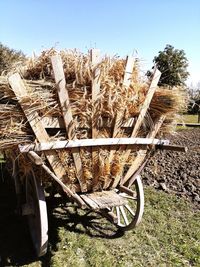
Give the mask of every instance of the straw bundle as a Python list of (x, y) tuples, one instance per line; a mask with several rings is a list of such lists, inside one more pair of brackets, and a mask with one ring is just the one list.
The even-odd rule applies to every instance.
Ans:
[[(92, 138), (92, 128), (96, 129), (97, 134), (96, 138), (105, 137), (112, 137), (113, 128), (117, 113), (122, 120), (118, 122), (120, 126), (116, 137), (129, 137), (131, 133), (131, 129), (121, 127), (123, 123), (127, 122), (129, 118), (137, 118), (139, 114), (140, 108), (145, 99), (149, 84), (139, 77), (138, 62), (137, 60), (133, 70), (131, 83), (128, 88), (123, 85), (124, 72), (126, 61), (115, 57), (104, 57), (96, 67), (99, 71), (100, 88), (100, 92), (95, 101), (92, 101), (92, 85), (93, 74), (95, 70), (90, 59), (90, 55), (81, 53), (76, 50), (60, 51), (63, 62), (63, 65), (73, 118), (73, 128), (70, 124), (68, 137), (81, 139), (86, 138)], [(29, 93), (28, 97), (23, 100), (30, 112), (37, 111), (41, 117), (51, 116), (54, 117), (61, 117), (61, 112), (58, 99), (56, 85), (54, 81), (50, 57), (57, 52), (52, 49), (42, 53), (40, 57), (31, 59), (27, 62), (26, 66), (20, 69), (20, 73), (23, 78)], [(35, 137), (17, 100), (12, 90), (7, 81), (7, 77), (0, 77), (0, 149), (5, 151), (13, 161), (12, 151), (16, 150), (18, 144), (36, 142)], [(92, 190), (93, 170), (92, 164), (95, 164), (96, 175), (98, 178), (98, 190), (104, 188), (106, 180), (108, 188), (116, 175), (123, 172), (122, 168), (126, 169), (122, 163), (123, 159), (120, 151), (116, 152), (110, 163), (110, 153), (109, 149), (98, 149), (98, 153), (94, 163), (92, 160), (92, 154), (91, 149), (86, 149), (82, 148), (80, 151), (84, 179), (86, 182), (88, 190)], [(139, 133), (139, 137), (145, 137), (148, 132), (153, 128), (156, 120), (165, 114), (166, 118), (160, 134), (161, 134), (171, 125), (175, 115), (183, 104), (183, 97), (178, 90), (174, 90), (158, 89), (155, 93), (148, 112), (142, 127)], [(66, 170), (67, 175), (64, 182), (68, 184), (73, 189), (78, 182), (71, 151), (59, 151), (59, 157)], [(59, 140), (66, 139), (66, 134), (62, 131), (55, 132), (51, 130), (50, 135), (53, 140)], [(133, 152), (130, 156), (126, 164), (130, 165), (137, 153)], [(22, 173), (24, 173), (25, 160), (20, 161), (24, 163), (19, 164)], [(18, 155), (18, 158), (26, 159), (26, 156)], [(28, 168), (26, 165), (26, 171), (32, 169), (31, 164)]]

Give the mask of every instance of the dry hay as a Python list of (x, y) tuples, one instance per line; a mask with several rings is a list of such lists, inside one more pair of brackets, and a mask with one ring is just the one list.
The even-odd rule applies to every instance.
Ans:
[[(136, 118), (139, 114), (140, 108), (145, 99), (148, 90), (149, 82), (144, 81), (139, 77), (138, 60), (135, 63), (130, 86), (127, 89), (123, 84), (124, 72), (126, 61), (115, 57), (112, 58), (105, 56), (97, 66), (100, 71), (100, 93), (95, 102), (92, 102), (92, 78), (95, 70), (91, 63), (90, 55), (81, 53), (76, 50), (60, 51), (63, 62), (63, 66), (67, 84), (73, 117), (73, 125), (70, 124), (68, 136), (73, 139), (75, 135), (78, 139), (88, 138), (92, 138), (92, 127), (96, 129), (97, 133), (97, 138), (102, 137), (113, 137), (112, 133), (117, 112), (124, 119), (119, 122), (119, 131), (116, 137), (129, 137), (131, 133), (131, 128), (121, 128), (122, 124), (132, 117)], [(58, 103), (58, 99), (56, 87), (53, 76), (50, 57), (56, 53), (55, 49), (51, 49), (42, 53), (38, 58), (29, 59), (26, 65), (18, 69), (25, 83), (29, 93), (28, 97), (21, 99), (27, 106), (30, 112), (37, 111), (41, 117), (50, 116), (57, 117), (61, 117), (61, 111)], [(18, 103), (14, 94), (9, 85), (6, 77), (0, 76), (0, 149), (6, 151), (8, 159), (15, 158), (10, 151), (16, 151), (18, 144), (36, 142), (35, 137)], [(97, 189), (109, 187), (114, 179), (119, 173), (123, 173), (124, 162), (120, 151), (116, 152), (110, 163), (110, 150), (99, 148), (95, 162), (92, 163), (92, 158), (91, 149), (81, 148), (80, 153), (82, 164), (84, 178), (87, 184), (88, 190), (92, 190), (93, 170), (92, 164), (95, 164), (95, 168), (99, 183)], [(164, 88), (158, 88), (155, 93), (146, 117), (138, 136), (145, 137), (150, 130), (153, 129), (155, 121), (165, 114), (166, 118), (159, 135), (161, 136), (164, 132), (171, 130), (176, 113), (184, 106), (184, 95), (180, 93), (180, 89), (168, 90)], [(72, 155), (70, 151), (59, 151), (59, 157), (65, 168), (67, 175), (64, 182), (74, 189), (78, 183)], [(33, 168), (25, 164), (26, 156), (18, 155), (17, 157), (24, 160), (18, 160), (20, 172), (25, 174)], [(66, 139), (66, 133), (62, 131), (55, 132), (51, 131), (51, 140), (59, 140)], [(124, 170), (125, 171), (135, 158), (136, 152), (133, 152), (126, 163)]]

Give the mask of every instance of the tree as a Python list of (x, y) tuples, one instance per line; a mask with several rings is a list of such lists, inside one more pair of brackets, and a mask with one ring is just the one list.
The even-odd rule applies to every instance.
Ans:
[[(158, 85), (161, 86), (165, 86), (167, 85), (171, 87), (185, 85), (185, 81), (186, 81), (189, 75), (189, 72), (187, 71), (188, 63), (184, 50), (179, 50), (168, 44), (165, 48), (164, 51), (159, 51), (158, 56), (154, 57), (153, 61), (162, 74)], [(151, 71), (147, 71), (147, 76), (151, 76)]]
[(6, 71), (10, 69), (15, 63), (21, 61), (21, 62), (24, 61), (25, 57), (25, 55), (21, 52), (23, 51), (17, 51), (6, 46), (1, 43), (0, 44), (0, 74), (4, 71)]
[(189, 98), (188, 111), (189, 114), (195, 114), (200, 113), (200, 82), (199, 82), (195, 85), (191, 84), (187, 89), (188, 94)]

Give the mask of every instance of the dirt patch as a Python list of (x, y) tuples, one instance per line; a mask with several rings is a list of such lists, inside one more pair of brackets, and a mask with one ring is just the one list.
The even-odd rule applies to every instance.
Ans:
[(169, 139), (171, 144), (183, 145), (188, 147), (188, 153), (183, 153), (167, 151), (158, 151), (156, 155), (154, 155), (147, 165), (142, 173), (143, 180), (145, 184), (150, 185), (158, 189), (161, 189), (167, 192), (176, 194), (184, 196), (189, 199), (199, 207), (200, 207), (200, 129), (191, 129), (187, 130), (180, 130), (174, 135), (167, 136), (167, 139)]

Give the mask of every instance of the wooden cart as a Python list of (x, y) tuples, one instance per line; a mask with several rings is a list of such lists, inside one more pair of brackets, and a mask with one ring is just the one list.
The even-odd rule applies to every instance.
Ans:
[[(141, 220), (144, 208), (144, 194), (140, 174), (152, 152), (156, 149), (169, 149), (179, 151), (184, 151), (184, 148), (176, 146), (170, 146), (168, 140), (160, 140), (155, 138), (165, 118), (161, 116), (152, 129), (145, 138), (136, 138), (156, 88), (161, 73), (156, 69), (145, 100), (136, 121), (130, 120), (129, 125), (124, 127), (132, 127), (132, 133), (130, 138), (115, 138), (115, 134), (120, 126), (116, 123), (113, 127), (113, 138), (96, 138), (95, 129), (92, 129), (92, 139), (82, 139), (70, 138), (68, 132), (69, 126), (73, 119), (69, 103), (69, 99), (65, 84), (65, 79), (60, 55), (56, 55), (51, 58), (56, 84), (58, 89), (58, 96), (63, 117), (62, 123), (58, 120), (47, 118), (40, 118), (38, 111), (30, 112), (27, 106), (22, 99), (28, 95), (26, 86), (18, 73), (16, 73), (9, 77), (9, 82), (33, 131), (38, 142), (37, 144), (21, 145), (19, 147), (20, 153), (25, 153), (32, 162), (47, 173), (53, 179), (59, 184), (70, 200), (76, 203), (82, 208), (91, 209), (99, 212), (124, 231), (129, 230), (136, 226)], [(124, 177), (118, 177), (107, 187), (87, 192), (87, 188), (80, 174), (82, 166), (79, 149), (85, 147), (91, 147), (92, 153), (95, 157), (99, 147), (110, 149), (110, 155), (111, 159), (117, 149), (123, 147), (125, 161), (133, 150), (137, 151), (137, 155), (133, 163), (127, 171)], [(48, 237), (48, 228), (47, 211), (44, 192), (42, 185), (42, 177), (38, 177), (33, 173), (26, 178), (25, 185), (26, 203), (23, 205), (22, 214), (27, 216), (33, 242), (38, 256), (44, 255), (47, 251)], [(62, 180), (65, 171), (58, 157), (58, 150), (70, 150), (73, 156), (79, 182), (79, 186), (73, 190), (65, 183)], [(47, 129), (50, 125), (54, 128), (65, 128), (67, 139), (60, 141), (50, 141)], [(124, 78), (124, 85), (129, 86), (133, 65), (133, 61), (129, 56), (127, 63)], [(92, 88), (92, 97), (94, 101), (97, 96), (100, 88), (98, 81), (98, 70), (95, 70)], [(91, 50), (93, 63), (98, 62), (98, 50)], [(20, 183), (18, 177), (15, 177), (16, 181), (16, 191), (20, 192)], [(41, 153), (45, 154), (46, 162), (40, 157)], [(96, 183), (96, 177), (93, 177), (94, 187)]]

